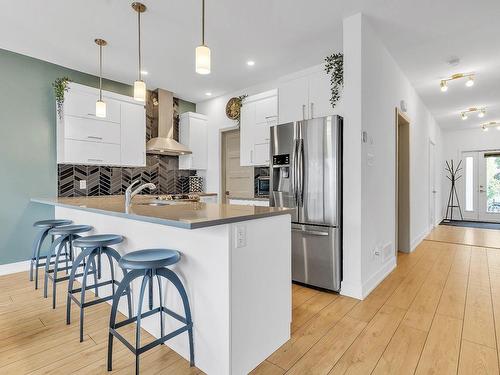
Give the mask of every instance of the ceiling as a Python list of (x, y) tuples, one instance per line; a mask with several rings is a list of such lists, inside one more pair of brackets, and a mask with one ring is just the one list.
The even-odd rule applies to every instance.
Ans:
[[(319, 63), (326, 55), (342, 49), (342, 18), (361, 11), (365, 14), (439, 123), (444, 128), (478, 127), (479, 119), (459, 120), (460, 111), (472, 106), (488, 106), (488, 112), (485, 121), (500, 120), (500, 4), (497, 0), (481, 0), (475, 3), (468, 0), (251, 0), (206, 0), (206, 43), (212, 50), (212, 74), (205, 76), (194, 73), (194, 48), (200, 44), (201, 0), (143, 0), (149, 9), (142, 17), (143, 55), (143, 69), (150, 73), (144, 78), (149, 88), (160, 87), (171, 90), (179, 97), (196, 102), (207, 100), (206, 91), (216, 96), (267, 81)], [(0, 30), (0, 48), (6, 49), (93, 74), (97, 73), (98, 50), (93, 41), (97, 36), (106, 39), (109, 44), (104, 50), (104, 74), (106, 78), (131, 83), (137, 78), (137, 18), (128, 1), (122, 0), (17, 0), (3, 8)], [(467, 89), (462, 82), (451, 82), (447, 93), (440, 93), (438, 80), (459, 71), (477, 72), (476, 85)], [(460, 58), (460, 65), (453, 67), (446, 63), (452, 55)], [(246, 65), (249, 59), (257, 63), (252, 68)]]

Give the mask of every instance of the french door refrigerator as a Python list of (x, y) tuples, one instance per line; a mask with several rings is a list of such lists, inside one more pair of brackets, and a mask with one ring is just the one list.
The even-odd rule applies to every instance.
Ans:
[(339, 292), (342, 275), (342, 219), (342, 129), (343, 119), (337, 115), (321, 118), (271, 126), (270, 145), (270, 206), (296, 208), (292, 213), (292, 280), (305, 284)]

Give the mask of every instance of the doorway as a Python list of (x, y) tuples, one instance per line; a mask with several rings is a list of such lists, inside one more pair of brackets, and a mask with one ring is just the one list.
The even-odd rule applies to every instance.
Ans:
[(411, 252), (410, 221), (410, 122), (406, 115), (396, 108), (396, 179), (395, 183), (396, 187), (396, 226), (395, 235), (396, 251)]
[(465, 220), (492, 222), (500, 222), (500, 150), (492, 151), (470, 151), (462, 153), (462, 161), (464, 177), (460, 187), (463, 205), (463, 215)]
[(239, 128), (232, 128), (230, 129), (221, 131), (221, 191), (222, 203), (228, 203), (229, 197), (249, 198), (253, 198), (254, 194), (254, 172), (253, 167), (240, 167), (240, 132)]

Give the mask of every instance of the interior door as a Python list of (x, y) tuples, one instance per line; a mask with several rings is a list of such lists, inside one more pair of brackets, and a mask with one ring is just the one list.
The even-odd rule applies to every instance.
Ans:
[(227, 197), (254, 198), (254, 182), (253, 167), (240, 167), (240, 134), (239, 130), (223, 132), (222, 143), (223, 176), (224, 190), (223, 199), (224, 203), (227, 203)]
[(462, 156), (464, 168), (463, 172), (464, 178), (460, 186), (462, 193), (460, 194), (463, 198), (463, 205), (464, 219), (469, 220), (500, 222), (500, 151), (476, 151), (474, 152), (463, 152)]

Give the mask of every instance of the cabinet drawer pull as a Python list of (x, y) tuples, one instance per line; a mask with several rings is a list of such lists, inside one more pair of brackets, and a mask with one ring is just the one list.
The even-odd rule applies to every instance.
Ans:
[(92, 139), (102, 140), (103, 139), (102, 137), (94, 136), (87, 136), (87, 138)]
[(88, 161), (91, 162), (103, 162), (103, 160), (101, 159), (95, 159), (89, 158)]
[(274, 116), (266, 116), (265, 119), (268, 119), (277, 118), (277, 115), (272, 115)]

